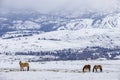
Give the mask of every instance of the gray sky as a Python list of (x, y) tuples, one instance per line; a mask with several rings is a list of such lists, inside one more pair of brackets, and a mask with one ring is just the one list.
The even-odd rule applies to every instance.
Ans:
[(48, 12), (54, 10), (60, 9), (64, 9), (69, 11), (72, 10), (70, 11), (75, 10), (81, 10), (81, 11), (87, 8), (88, 9), (100, 11), (103, 11), (111, 9), (117, 9), (115, 8), (119, 7), (119, 0), (0, 0), (1, 1), (3, 1), (2, 4), (4, 7), (8, 7), (21, 8), (29, 8), (37, 10), (43, 12)]

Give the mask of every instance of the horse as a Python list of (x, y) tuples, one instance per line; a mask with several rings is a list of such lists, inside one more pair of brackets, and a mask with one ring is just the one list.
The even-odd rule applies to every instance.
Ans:
[(95, 69), (97, 73), (97, 69), (101, 70), (99, 71), (102, 72), (102, 66), (100, 65), (95, 65), (93, 68), (93, 73)]
[(91, 65), (88, 64), (83, 67), (83, 72), (86, 72), (84, 71), (89, 70), (90, 73), (91, 69)]
[(19, 60), (20, 70), (23, 71), (24, 71), (24, 67), (27, 67), (27, 71), (29, 71), (29, 63), (23, 63), (20, 61)]

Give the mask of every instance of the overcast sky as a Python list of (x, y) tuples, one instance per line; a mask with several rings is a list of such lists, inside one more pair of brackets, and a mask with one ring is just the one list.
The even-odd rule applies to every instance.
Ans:
[(113, 9), (119, 7), (119, 0), (0, 0), (2, 2), (0, 2), (2, 5), (2, 6), (6, 7), (23, 8), (29, 8), (37, 10), (43, 12), (48, 12), (53, 10), (62, 9), (62, 8), (68, 10), (78, 10), (87, 9), (85, 8), (90, 9), (88, 8), (100, 11), (108, 10), (109, 9)]

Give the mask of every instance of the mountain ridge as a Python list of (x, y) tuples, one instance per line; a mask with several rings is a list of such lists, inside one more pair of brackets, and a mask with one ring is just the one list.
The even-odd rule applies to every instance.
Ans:
[[(2, 28), (8, 29), (6, 28), (14, 30), (32, 29), (36, 29), (47, 32), (56, 30), (65, 29), (71, 29), (75, 30), (76, 28), (76, 30), (84, 28), (112, 28), (119, 27), (119, 21), (120, 13), (116, 13), (102, 16), (100, 18), (99, 14), (97, 18), (68, 18), (56, 16), (44, 14), (37, 13), (33, 11), (32, 12), (28, 12), (31, 10), (27, 10), (29, 11), (26, 11), (26, 13), (23, 13), (19, 12), (21, 13), (17, 12), (19, 13), (16, 12), (15, 14), (13, 13), (4, 14), (4, 16), (1, 15), (0, 17), (1, 25), (0, 25), (2, 30)], [(6, 17), (9, 15), (7, 14), (10, 14), (10, 17)], [(15, 16), (19, 16), (21, 18), (19, 18)], [(27, 15), (29, 17), (24, 17)], [(31, 25), (35, 25), (36, 26), (31, 26)], [(23, 15), (25, 16), (20, 16)], [(27, 26), (26, 28), (24, 27)], [(35, 15), (37, 16), (34, 16)], [(73, 28), (70, 28), (71, 27)]]

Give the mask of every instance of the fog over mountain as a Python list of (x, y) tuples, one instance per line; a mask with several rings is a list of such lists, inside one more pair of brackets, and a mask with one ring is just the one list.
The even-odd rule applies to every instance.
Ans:
[(22, 9), (20, 8), (25, 9), (23, 8), (27, 9), (26, 8), (30, 9), (34, 9), (43, 13), (52, 12), (50, 11), (54, 12), (52, 11), (57, 11), (61, 10), (62, 12), (62, 10), (67, 12), (72, 11), (78, 11), (82, 12), (86, 11), (99, 12), (105, 12), (103, 11), (111, 12), (117, 9), (118, 10), (120, 6), (118, 5), (120, 4), (119, 0), (1, 0), (1, 2), (0, 2), (2, 6), (2, 7), (13, 8), (18, 8)]

